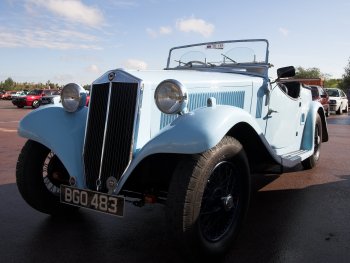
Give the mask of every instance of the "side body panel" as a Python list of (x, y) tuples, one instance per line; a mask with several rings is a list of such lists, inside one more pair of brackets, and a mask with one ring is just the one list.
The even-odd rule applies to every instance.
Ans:
[[(269, 108), (269, 113), (266, 117), (267, 121), (266, 131), (265, 135), (268, 142), (278, 155), (283, 155), (287, 153), (296, 151), (301, 149), (301, 143), (303, 135), (304, 127), (312, 100), (311, 94), (310, 90), (303, 88), (299, 83), (299, 86), (291, 87), (290, 88), (289, 94), (282, 90), (278, 84), (271, 90)], [(295, 93), (293, 98), (289, 95), (293, 93), (293, 88), (297, 89), (296, 95)]]

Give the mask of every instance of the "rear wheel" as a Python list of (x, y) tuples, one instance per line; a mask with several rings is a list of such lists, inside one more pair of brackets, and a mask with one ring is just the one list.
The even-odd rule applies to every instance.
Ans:
[(320, 117), (319, 114), (317, 114), (315, 126), (314, 137), (314, 151), (313, 155), (312, 155), (303, 161), (302, 160), (302, 165), (304, 169), (310, 169), (316, 166), (318, 161), (320, 157), (320, 152), (322, 140), (322, 122)]
[(218, 145), (204, 153), (190, 157), (180, 162), (174, 173), (169, 190), (167, 204), (167, 217), (170, 224), (172, 234), (178, 239), (179, 244), (183, 244), (189, 253), (197, 258), (222, 254), (229, 249), (239, 229), (239, 227), (246, 213), (249, 201), (250, 188), (249, 169), (247, 159), (241, 144), (233, 138), (226, 136)]
[(22, 149), (17, 162), (16, 173), (17, 186), (22, 196), (27, 203), (38, 211), (49, 214), (60, 214), (76, 210), (75, 207), (64, 205), (60, 203), (60, 185), (63, 183), (68, 185), (69, 179), (69, 174), (57, 156), (51, 151), (40, 143), (30, 140), (28, 140)]

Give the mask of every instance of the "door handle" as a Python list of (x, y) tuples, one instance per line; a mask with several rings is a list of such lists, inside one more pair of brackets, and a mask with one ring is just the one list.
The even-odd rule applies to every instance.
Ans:
[(272, 109), (269, 109), (267, 115), (271, 115), (273, 113), (277, 113), (279, 112)]

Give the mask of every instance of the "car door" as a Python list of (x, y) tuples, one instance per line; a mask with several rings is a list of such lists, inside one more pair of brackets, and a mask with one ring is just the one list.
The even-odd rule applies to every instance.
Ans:
[(278, 84), (271, 90), (269, 100), (269, 109), (266, 117), (267, 121), (265, 136), (270, 145), (275, 149), (277, 153), (284, 153), (299, 150), (300, 146), (300, 135), (298, 132), (300, 126), (305, 120), (301, 118), (301, 114), (300, 83), (295, 83), (292, 85), (285, 85), (288, 87), (283, 87), (282, 85)]

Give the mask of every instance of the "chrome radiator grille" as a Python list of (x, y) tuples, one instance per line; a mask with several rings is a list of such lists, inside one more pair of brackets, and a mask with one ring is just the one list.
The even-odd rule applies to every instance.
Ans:
[(112, 82), (114, 83), (97, 84), (93, 85), (91, 95), (90, 105), (84, 149), (84, 163), (87, 188), (95, 190), (100, 181), (100, 191), (106, 191), (106, 180), (113, 175), (118, 181), (130, 162), (133, 144), (134, 122), (137, 105), (138, 87), (138, 83), (126, 83)]

